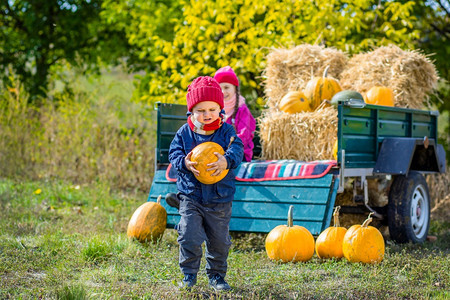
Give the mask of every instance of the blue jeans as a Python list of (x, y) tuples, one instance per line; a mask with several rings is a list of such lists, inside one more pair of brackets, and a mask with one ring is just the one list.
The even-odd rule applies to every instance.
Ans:
[(181, 270), (184, 274), (188, 273), (197, 274), (200, 266), (202, 254), (202, 243), (206, 241), (206, 272), (209, 278), (217, 274), (225, 277), (227, 269), (227, 260), (229, 249), (231, 245), (231, 239), (229, 233), (229, 223), (231, 218), (232, 202), (204, 205), (193, 200), (183, 195), (180, 195), (180, 207), (179, 212), (181, 216), (180, 222), (176, 226), (179, 236), (177, 240), (180, 246), (179, 253), (179, 263)]

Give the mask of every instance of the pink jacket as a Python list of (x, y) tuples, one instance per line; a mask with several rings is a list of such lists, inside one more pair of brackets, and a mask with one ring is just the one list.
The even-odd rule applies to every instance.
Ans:
[[(244, 145), (244, 161), (251, 161), (253, 154), (254, 143), (253, 142), (254, 132), (256, 129), (256, 122), (250, 111), (245, 103), (238, 108), (235, 119), (235, 127), (237, 135), (242, 141)], [(231, 117), (226, 120), (227, 124), (232, 124)]]

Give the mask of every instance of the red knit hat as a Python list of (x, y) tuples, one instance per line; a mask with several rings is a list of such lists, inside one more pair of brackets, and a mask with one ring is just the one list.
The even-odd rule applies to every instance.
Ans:
[(231, 67), (230, 66), (226, 66), (217, 70), (214, 76), (214, 80), (215, 79), (220, 83), (224, 83), (224, 82), (232, 84), (236, 86), (239, 86), (239, 81), (235, 73)]
[(186, 95), (188, 111), (191, 111), (192, 109), (197, 103), (205, 101), (212, 101), (217, 103), (223, 110), (224, 106), (223, 94), (221, 88), (217, 81), (213, 78), (208, 76), (202, 76), (197, 78), (188, 86), (187, 95)]

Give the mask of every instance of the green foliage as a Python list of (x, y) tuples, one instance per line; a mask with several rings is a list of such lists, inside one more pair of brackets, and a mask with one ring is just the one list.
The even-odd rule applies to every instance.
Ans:
[(154, 152), (155, 127), (152, 116), (153, 112), (152, 107), (130, 101), (133, 88), (129, 78), (110, 78), (106, 75), (99, 78), (94, 76), (84, 77), (73, 71), (65, 70), (64, 81), (71, 82), (70, 89), (58, 88), (57, 81), (50, 94), (51, 100), (43, 101), (39, 108), (30, 102), (28, 96), (15, 78), (11, 77), (9, 85), (4, 89), (0, 89), (0, 175), (8, 177), (51, 178), (69, 179), (76, 182), (83, 183), (95, 180), (106, 181), (116, 188), (139, 188), (147, 190), (150, 185), (153, 166)]
[(0, 70), (4, 74), (10, 66), (23, 82), (32, 99), (46, 95), (49, 73), (53, 65), (64, 60), (76, 65), (80, 63), (88, 65), (95, 68), (100, 59), (107, 62), (113, 62), (127, 51), (128, 46), (121, 32), (107, 26), (100, 22), (100, 15), (102, 0), (77, 0), (67, 1), (47, 0), (43, 1), (35, 0), (15, 0), (13, 1), (1, 1), (0, 6)]
[(415, 42), (416, 47), (422, 49), (427, 53), (429, 53), (434, 61), (440, 77), (436, 94), (430, 98), (443, 117), (440, 118), (442, 127), (440, 140), (439, 142), (444, 145), (447, 153), (447, 162), (450, 163), (450, 60), (447, 58), (450, 57), (450, 1), (446, 0), (429, 0), (427, 1), (416, 1), (414, 8), (412, 13), (415, 17), (414, 27), (420, 31), (420, 36)]
[[(0, 153), (0, 165), (1, 173), (5, 176), (29, 175), (29, 167), (33, 165), (33, 159), (29, 154), (36, 148), (40, 146), (35, 137), (42, 135), (36, 107), (28, 103), (29, 95), (25, 91), (23, 86), (11, 72), (4, 84), (4, 88), (0, 87)], [(11, 155), (23, 158), (18, 160), (11, 159)]]
[(175, 33), (175, 27), (178, 23), (182, 22), (183, 12), (182, 2), (178, 0), (149, 0), (127, 1), (105, 0), (102, 6), (103, 10), (101, 15), (105, 23), (112, 27), (124, 32), (135, 54), (135, 59), (132, 58), (127, 60), (128, 66), (133, 70), (145, 70), (147, 75), (136, 75), (137, 81), (136, 97), (148, 94), (149, 84), (151, 81), (153, 88), (152, 92), (162, 97), (169, 96), (166, 90), (161, 89), (164, 83), (159, 75), (161, 71), (160, 63), (161, 47), (160, 41), (165, 41), (169, 42), (173, 41)]
[[(440, 76), (448, 82), (450, 81), (450, 61), (447, 59), (450, 55), (450, 1), (446, 0), (429, 0), (427, 1), (416, 1), (414, 6), (413, 15), (416, 17), (414, 26), (421, 32), (420, 37), (416, 42), (417, 47), (423, 49), (428, 53), (432, 53), (438, 70), (439, 70)], [(445, 104), (448, 106), (447, 110), (450, 110), (450, 104)]]
[(82, 250), (81, 253), (86, 261), (90, 262), (99, 263), (104, 261), (115, 255), (119, 254), (126, 248), (128, 243), (127, 240), (120, 236), (116, 241), (105, 240), (103, 236), (95, 236), (90, 239)]
[[(160, 68), (154, 70), (141, 79), (141, 84), (148, 88), (140, 87), (140, 98), (150, 103), (159, 102), (183, 102), (187, 85), (198, 75), (213, 75), (217, 68), (229, 65), (233, 67), (242, 81), (242, 92), (248, 99), (253, 110), (264, 105), (263, 78), (262, 73), (265, 67), (265, 57), (271, 47), (289, 47), (302, 43), (320, 44), (341, 49), (351, 53), (368, 50), (372, 47), (394, 43), (402, 47), (413, 47), (412, 41), (417, 39), (419, 32), (413, 28), (414, 18), (411, 14), (414, 2), (356, 0), (358, 1), (331, 1), (327, 0), (315, 1), (268, 0), (260, 1), (239, 0), (209, 1), (193, 1), (179, 0), (184, 9), (182, 18), (175, 24), (173, 39), (153, 35), (151, 39), (144, 33), (155, 32), (150, 24), (145, 23), (125, 29), (129, 31), (129, 42), (142, 53), (141, 57), (147, 57), (150, 65), (159, 64)], [(134, 11), (130, 18), (138, 22), (145, 11)], [(144, 0), (135, 0), (129, 8), (145, 2)], [(123, 5), (127, 7), (128, 1), (122, 1)], [(153, 55), (147, 55), (150, 48)]]
[(64, 286), (57, 290), (56, 295), (57, 299), (64, 300), (80, 300), (89, 299), (88, 294), (83, 286), (79, 285), (70, 286), (66, 285), (64, 285)]

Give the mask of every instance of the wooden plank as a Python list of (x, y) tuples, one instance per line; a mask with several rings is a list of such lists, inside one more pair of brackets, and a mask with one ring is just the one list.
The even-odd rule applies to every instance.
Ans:
[(300, 208), (295, 213), (295, 219), (311, 222), (322, 222), (326, 209), (326, 203), (322, 205), (317, 205), (293, 203), (265, 202), (256, 203), (254, 202), (251, 203), (244, 200), (236, 201), (233, 201), (233, 217), (244, 218), (269, 219), (278, 220), (286, 220), (289, 207), (291, 205)]
[[(244, 219), (240, 220), (236, 218), (232, 218), (230, 222), (230, 231), (258, 232), (263, 233), (268, 233), (274, 228), (279, 225), (287, 225), (287, 218), (284, 220), (268, 220)], [(302, 226), (306, 228), (314, 235), (320, 234), (321, 230), (321, 223), (316, 222), (312, 223), (312, 222), (299, 221), (294, 219), (293, 225)]]
[[(230, 221), (230, 231), (243, 232), (247, 232), (268, 233), (274, 228), (279, 225), (287, 225), (287, 220), (280, 220), (258, 219), (241, 219), (232, 217)], [(314, 222), (308, 222), (294, 219), (294, 225), (302, 226), (308, 229), (312, 234), (317, 236), (323, 231), (321, 223)], [(180, 219), (180, 215), (168, 215), (168, 228), (173, 228), (178, 223)]]
[[(332, 175), (330, 174), (323, 177), (312, 180), (303, 179), (295, 180), (263, 181), (265, 182), (236, 182), (236, 187), (235, 200), (244, 199), (246, 201), (275, 201), (291, 203), (302, 203), (306, 204), (311, 203), (323, 204), (329, 192), (331, 179)], [(157, 193), (164, 194), (170, 192), (176, 192), (176, 187), (174, 182), (168, 182), (165, 178), (165, 170), (159, 170), (155, 172), (154, 181), (155, 190), (153, 193), (156, 200)], [(312, 186), (314, 189), (310, 190)]]
[[(282, 224), (286, 224), (288, 210), (290, 205), (294, 205), (294, 224), (306, 227), (312, 234), (316, 235), (329, 226), (337, 188), (337, 182), (333, 180), (333, 175), (329, 174), (323, 177), (315, 179), (306, 179), (275, 181), (253, 182), (236, 182), (236, 192), (232, 210), (232, 218), (230, 224), (230, 231), (259, 232), (268, 232), (276, 226)], [(165, 195), (170, 192), (176, 193), (176, 183), (165, 180), (165, 169), (155, 171), (154, 181), (149, 194), (148, 201), (156, 201), (158, 195)], [(163, 200), (161, 203), (168, 213), (168, 227), (173, 228), (178, 222), (180, 217), (177, 210), (169, 206)]]

